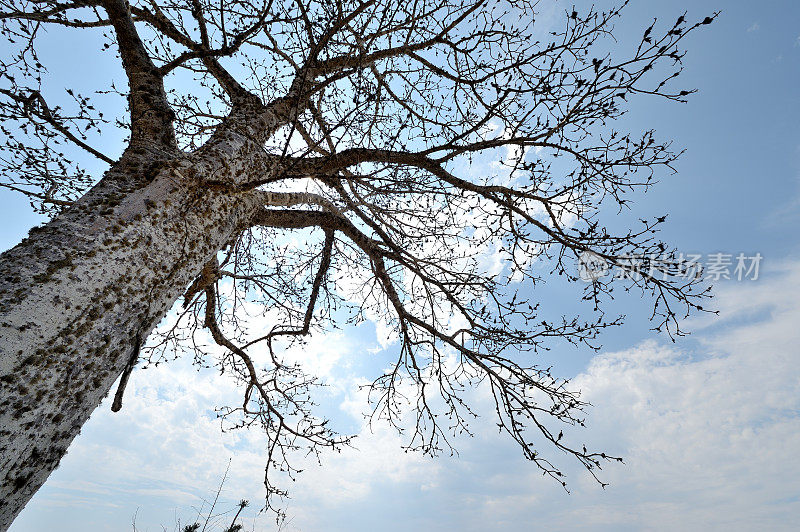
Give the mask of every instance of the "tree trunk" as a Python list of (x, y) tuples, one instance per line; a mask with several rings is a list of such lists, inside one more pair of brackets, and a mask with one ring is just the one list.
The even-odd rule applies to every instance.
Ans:
[(54, 469), (79, 431), (122, 372), (136, 349), (171, 307), (205, 263), (247, 224), (257, 206), (247, 193), (235, 194), (225, 187), (203, 184), (210, 175), (216, 183), (244, 162), (231, 146), (195, 154), (167, 156), (137, 148), (131, 148), (91, 191), (46, 226), (32, 229), (28, 238), (0, 256), (0, 486), (0, 530), (5, 530)]

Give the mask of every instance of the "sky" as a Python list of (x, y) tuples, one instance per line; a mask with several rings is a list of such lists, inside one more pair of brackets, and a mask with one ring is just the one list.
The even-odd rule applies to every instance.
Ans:
[[(358, 434), (354, 449), (323, 455), (321, 466), (309, 459), (291, 490), (284, 530), (529, 530), (549, 528), (583, 530), (796, 530), (800, 508), (800, 371), (797, 348), (800, 343), (800, 241), (796, 236), (800, 213), (800, 7), (796, 1), (635, 1), (618, 26), (620, 41), (643, 30), (655, 15), (670, 22), (686, 10), (696, 19), (721, 9), (719, 20), (688, 39), (683, 84), (700, 89), (686, 104), (635, 100), (625, 124), (632, 129), (652, 128), (687, 150), (672, 174), (636, 201), (631, 215), (669, 214), (662, 236), (687, 253), (762, 256), (758, 278), (716, 282), (714, 307), (720, 315), (693, 316), (684, 325), (692, 334), (675, 342), (650, 330), (646, 303), (634, 296), (617, 300), (613, 309), (628, 316), (625, 326), (606, 332), (601, 352), (563, 348), (553, 353), (554, 373), (568, 378), (591, 404), (585, 429), (565, 434), (625, 458), (624, 464), (609, 464), (602, 472), (605, 490), (565, 459), (570, 495), (524, 460), (512, 443), (498, 434), (489, 414), (473, 425), (475, 436), (456, 440), (459, 455), (432, 459), (401, 451), (402, 438), (384, 426), (364, 427), (361, 416), (366, 404), (355, 387), (369, 377), (374, 355), (382, 349), (375, 324), (313, 337), (300, 356), (318, 370), (328, 385), (324, 408), (337, 414), (340, 425)], [(234, 385), (212, 372), (197, 371), (187, 360), (133, 372), (122, 411), (114, 414), (106, 402), (94, 413), (60, 465), (11, 527), (11, 531), (133, 530), (171, 530), (205, 510), (229, 467), (218, 508), (229, 511), (240, 498), (250, 499), (245, 529), (277, 530), (271, 516), (257, 513), (263, 498), (263, 436), (255, 432), (221, 433), (213, 408), (238, 398)], [(0, 192), (0, 245), (3, 250), (19, 241), (38, 220), (21, 198)], [(109, 65), (65, 61), (82, 53), (78, 41), (52, 75), (78, 83)], [(469, 392), (479, 411), (492, 412), (484, 389)], [(57, 59), (65, 48), (51, 39), (49, 54)], [(553, 290), (553, 302), (575, 296)], [(103, 139), (112, 148), (119, 140), (111, 135)]]

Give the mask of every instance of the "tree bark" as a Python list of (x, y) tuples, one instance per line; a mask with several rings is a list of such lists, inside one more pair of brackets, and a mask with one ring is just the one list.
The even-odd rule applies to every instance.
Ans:
[(247, 225), (258, 207), (254, 195), (218, 185), (211, 186), (254, 160), (243, 149), (249, 143), (227, 140), (191, 155), (131, 147), (91, 191), (46, 226), (32, 229), (28, 238), (0, 256), (0, 530), (5, 530), (53, 471), (84, 424), (128, 364), (139, 337), (145, 339), (209, 259)]

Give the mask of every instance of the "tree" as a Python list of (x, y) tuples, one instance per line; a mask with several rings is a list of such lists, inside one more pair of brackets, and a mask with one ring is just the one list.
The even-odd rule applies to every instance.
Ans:
[[(678, 154), (649, 131), (636, 135), (613, 129), (629, 98), (645, 94), (682, 102), (692, 91), (672, 88), (684, 53), (680, 47), (687, 34), (715, 17), (648, 27), (628, 55), (617, 59), (608, 45), (621, 10), (566, 12), (557, 30), (545, 34), (536, 22), (535, 2), (343, 0), (243, 1), (5, 0), (0, 11), (5, 48), (0, 78), (3, 186), (24, 195), (52, 219), (0, 257), (0, 460), (2, 464), (0, 528), (5, 529), (52, 471), (93, 410), (121, 378), (113, 408), (119, 410), (127, 378), (141, 355), (156, 363), (177, 343), (195, 351), (198, 360), (237, 376), (243, 388), (243, 405), (222, 412), (234, 426), (261, 425), (269, 439), (267, 471), (294, 472), (286, 456), (295, 448), (337, 448), (349, 442), (311, 412), (314, 376), (282, 359), (282, 348), (321, 328), (382, 316), (400, 340), (395, 362), (369, 386), (374, 416), (396, 424), (405, 402), (416, 411), (407, 446), (431, 454), (450, 445), (451, 434), (467, 429), (472, 412), (461, 391), (478, 381), (488, 386), (496, 402), (497, 423), (545, 473), (562, 482), (560, 468), (536, 450), (548, 443), (595, 472), (610, 456), (563, 440), (558, 423), (581, 424), (584, 402), (548, 369), (538, 367), (532, 354), (556, 339), (593, 346), (598, 331), (620, 321), (605, 318), (600, 307), (615, 287), (640, 288), (653, 299), (656, 325), (678, 335), (678, 313), (696, 308), (706, 293), (669, 248), (653, 236), (661, 217), (617, 234), (603, 226), (611, 207), (626, 208), (632, 190), (649, 188), (659, 168), (669, 169)], [(127, 97), (126, 115), (107, 118), (88, 97), (67, 87), (68, 101), (59, 95), (36, 51), (41, 34), (53, 25), (98, 35), (98, 51), (118, 54), (128, 88), (98, 87)], [(594, 303), (594, 315), (553, 320), (529, 288), (547, 280), (530, 267), (533, 260), (549, 264), (550, 274), (576, 282), (574, 259), (588, 255), (631, 275), (626, 279), (599, 278), (585, 285), (582, 297)], [(120, 126), (129, 133), (120, 157), (95, 148), (98, 135)], [(469, 164), (495, 156), (504, 149), (497, 175), (472, 175)], [(258, 303), (273, 323), (267, 330), (254, 331), (243, 318)], [(153, 338), (150, 333), (177, 301), (178, 325)], [(479, 250), (490, 250), (507, 265), (499, 274), (480, 261)], [(88, 155), (108, 166), (99, 180), (81, 168)], [(203, 330), (225, 351), (217, 360), (203, 353)], [(630, 257), (667, 256), (646, 269)], [(266, 476), (269, 495), (285, 493)]]

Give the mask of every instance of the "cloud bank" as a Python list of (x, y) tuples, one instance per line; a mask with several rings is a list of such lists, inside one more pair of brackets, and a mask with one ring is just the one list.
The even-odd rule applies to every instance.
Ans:
[[(325, 355), (326, 342), (315, 343), (316, 358), (331, 385), (328, 399), (361, 431), (355, 449), (323, 457), (322, 468), (311, 461), (292, 489), (287, 530), (454, 530), (527, 530), (549, 528), (583, 530), (790, 530), (800, 510), (800, 365), (797, 360), (800, 337), (800, 262), (787, 262), (755, 282), (729, 283), (718, 291), (719, 318), (703, 317), (692, 320), (693, 340), (673, 344), (658, 338), (619, 352), (599, 354), (573, 382), (593, 405), (585, 429), (564, 434), (625, 457), (625, 465), (608, 465), (600, 477), (612, 484), (604, 491), (584, 473), (568, 466), (570, 496), (520, 458), (514, 446), (493, 432), (490, 418), (475, 426), (477, 437), (457, 440), (461, 455), (433, 460), (401, 451), (402, 437), (382, 426), (371, 432), (360, 420), (361, 399), (354, 387), (365, 377), (343, 363), (343, 348), (354, 346), (341, 337), (326, 345), (339, 346)], [(178, 363), (134, 374), (124, 410), (116, 415), (101, 407), (78, 438), (60, 467), (10, 530), (20, 532), (55, 526), (60, 530), (127, 530), (136, 510), (138, 530), (171, 529), (177, 518), (190, 519), (204, 496), (211, 498), (231, 456), (231, 466), (223, 497), (227, 502), (249, 497), (258, 508), (263, 472), (263, 438), (255, 432), (221, 434), (212, 407), (238, 398), (234, 386), (221, 377)], [(248, 529), (275, 530), (270, 517), (250, 513)]]

